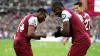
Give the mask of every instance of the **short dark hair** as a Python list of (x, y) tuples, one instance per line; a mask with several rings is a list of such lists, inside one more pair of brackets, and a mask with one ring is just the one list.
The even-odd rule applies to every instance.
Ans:
[(80, 8), (82, 6), (82, 2), (78, 2), (73, 5), (79, 5)]
[(57, 7), (64, 7), (63, 3), (61, 2), (54, 2), (52, 5), (52, 9), (56, 8)]
[(38, 12), (43, 11), (41, 12), (46, 12), (48, 14), (46, 10), (44, 8), (40, 8), (36, 11)]

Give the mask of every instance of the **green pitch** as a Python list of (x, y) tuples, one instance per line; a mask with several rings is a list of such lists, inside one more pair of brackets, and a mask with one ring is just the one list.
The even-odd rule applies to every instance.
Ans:
[[(41, 41), (43, 42), (37, 41), (32, 40), (31, 42), (33, 51), (35, 56), (67, 56), (67, 54), (71, 45), (71, 43), (67, 43), (65, 47), (61, 42), (45, 42)], [(13, 48), (13, 40), (0, 40), (0, 56), (16, 56)], [(88, 51), (87, 55), (85, 56), (100, 56), (100, 43), (93, 43), (91, 47)]]

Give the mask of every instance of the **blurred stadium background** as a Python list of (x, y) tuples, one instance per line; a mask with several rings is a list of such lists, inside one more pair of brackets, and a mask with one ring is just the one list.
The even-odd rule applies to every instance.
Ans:
[[(13, 43), (14, 35), (18, 26), (18, 25), (20, 21), (24, 16), (28, 14), (35, 13), (37, 9), (42, 7), (46, 9), (47, 10), (49, 14), (47, 18), (46, 17), (46, 21), (41, 24), (37, 27), (36, 33), (38, 34), (47, 33), (48, 37), (46, 39), (42, 38), (41, 37), (42, 42), (40, 41), (38, 41), (32, 40), (32, 48), (35, 55), (36, 56), (66, 56), (70, 47), (71, 43), (67, 43), (67, 45), (65, 46), (60, 42), (58, 41), (62, 41), (64, 38), (62, 37), (56, 38), (53, 36), (51, 36), (52, 33), (56, 31), (56, 27), (58, 27), (63, 24), (62, 23), (59, 18), (54, 17), (53, 12), (52, 14), (51, 7), (52, 3), (56, 1), (60, 1), (63, 2), (64, 6), (69, 8), (74, 9), (73, 5), (74, 5), (75, 2), (81, 1), (83, 3), (83, 7), (86, 12), (91, 16), (92, 20), (92, 21), (91, 38), (94, 43), (92, 45), (88, 52), (87, 56), (100, 56), (100, 47), (99, 49), (100, 45), (100, 0), (0, 0), (0, 56), (15, 56), (15, 54), (13, 48)], [(51, 42), (43, 42), (45, 41), (53, 41)]]

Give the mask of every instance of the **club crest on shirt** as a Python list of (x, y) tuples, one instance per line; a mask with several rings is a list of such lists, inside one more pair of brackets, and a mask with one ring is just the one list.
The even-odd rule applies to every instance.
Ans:
[(36, 21), (36, 20), (34, 20), (33, 22), (35, 25)]
[(64, 14), (62, 14), (62, 19), (65, 19), (66, 17), (66, 15)]

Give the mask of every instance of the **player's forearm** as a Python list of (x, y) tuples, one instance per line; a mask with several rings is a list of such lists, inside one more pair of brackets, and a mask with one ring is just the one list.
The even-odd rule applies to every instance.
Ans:
[(34, 33), (30, 33), (32, 34), (27, 35), (33, 39), (39, 39), (43, 36), (42, 35), (38, 35)]
[(62, 31), (63, 36), (66, 37), (70, 37), (70, 34), (68, 32)]
[(64, 23), (63, 21), (63, 28), (62, 32), (64, 37), (70, 37), (70, 25), (69, 21), (65, 21)]

